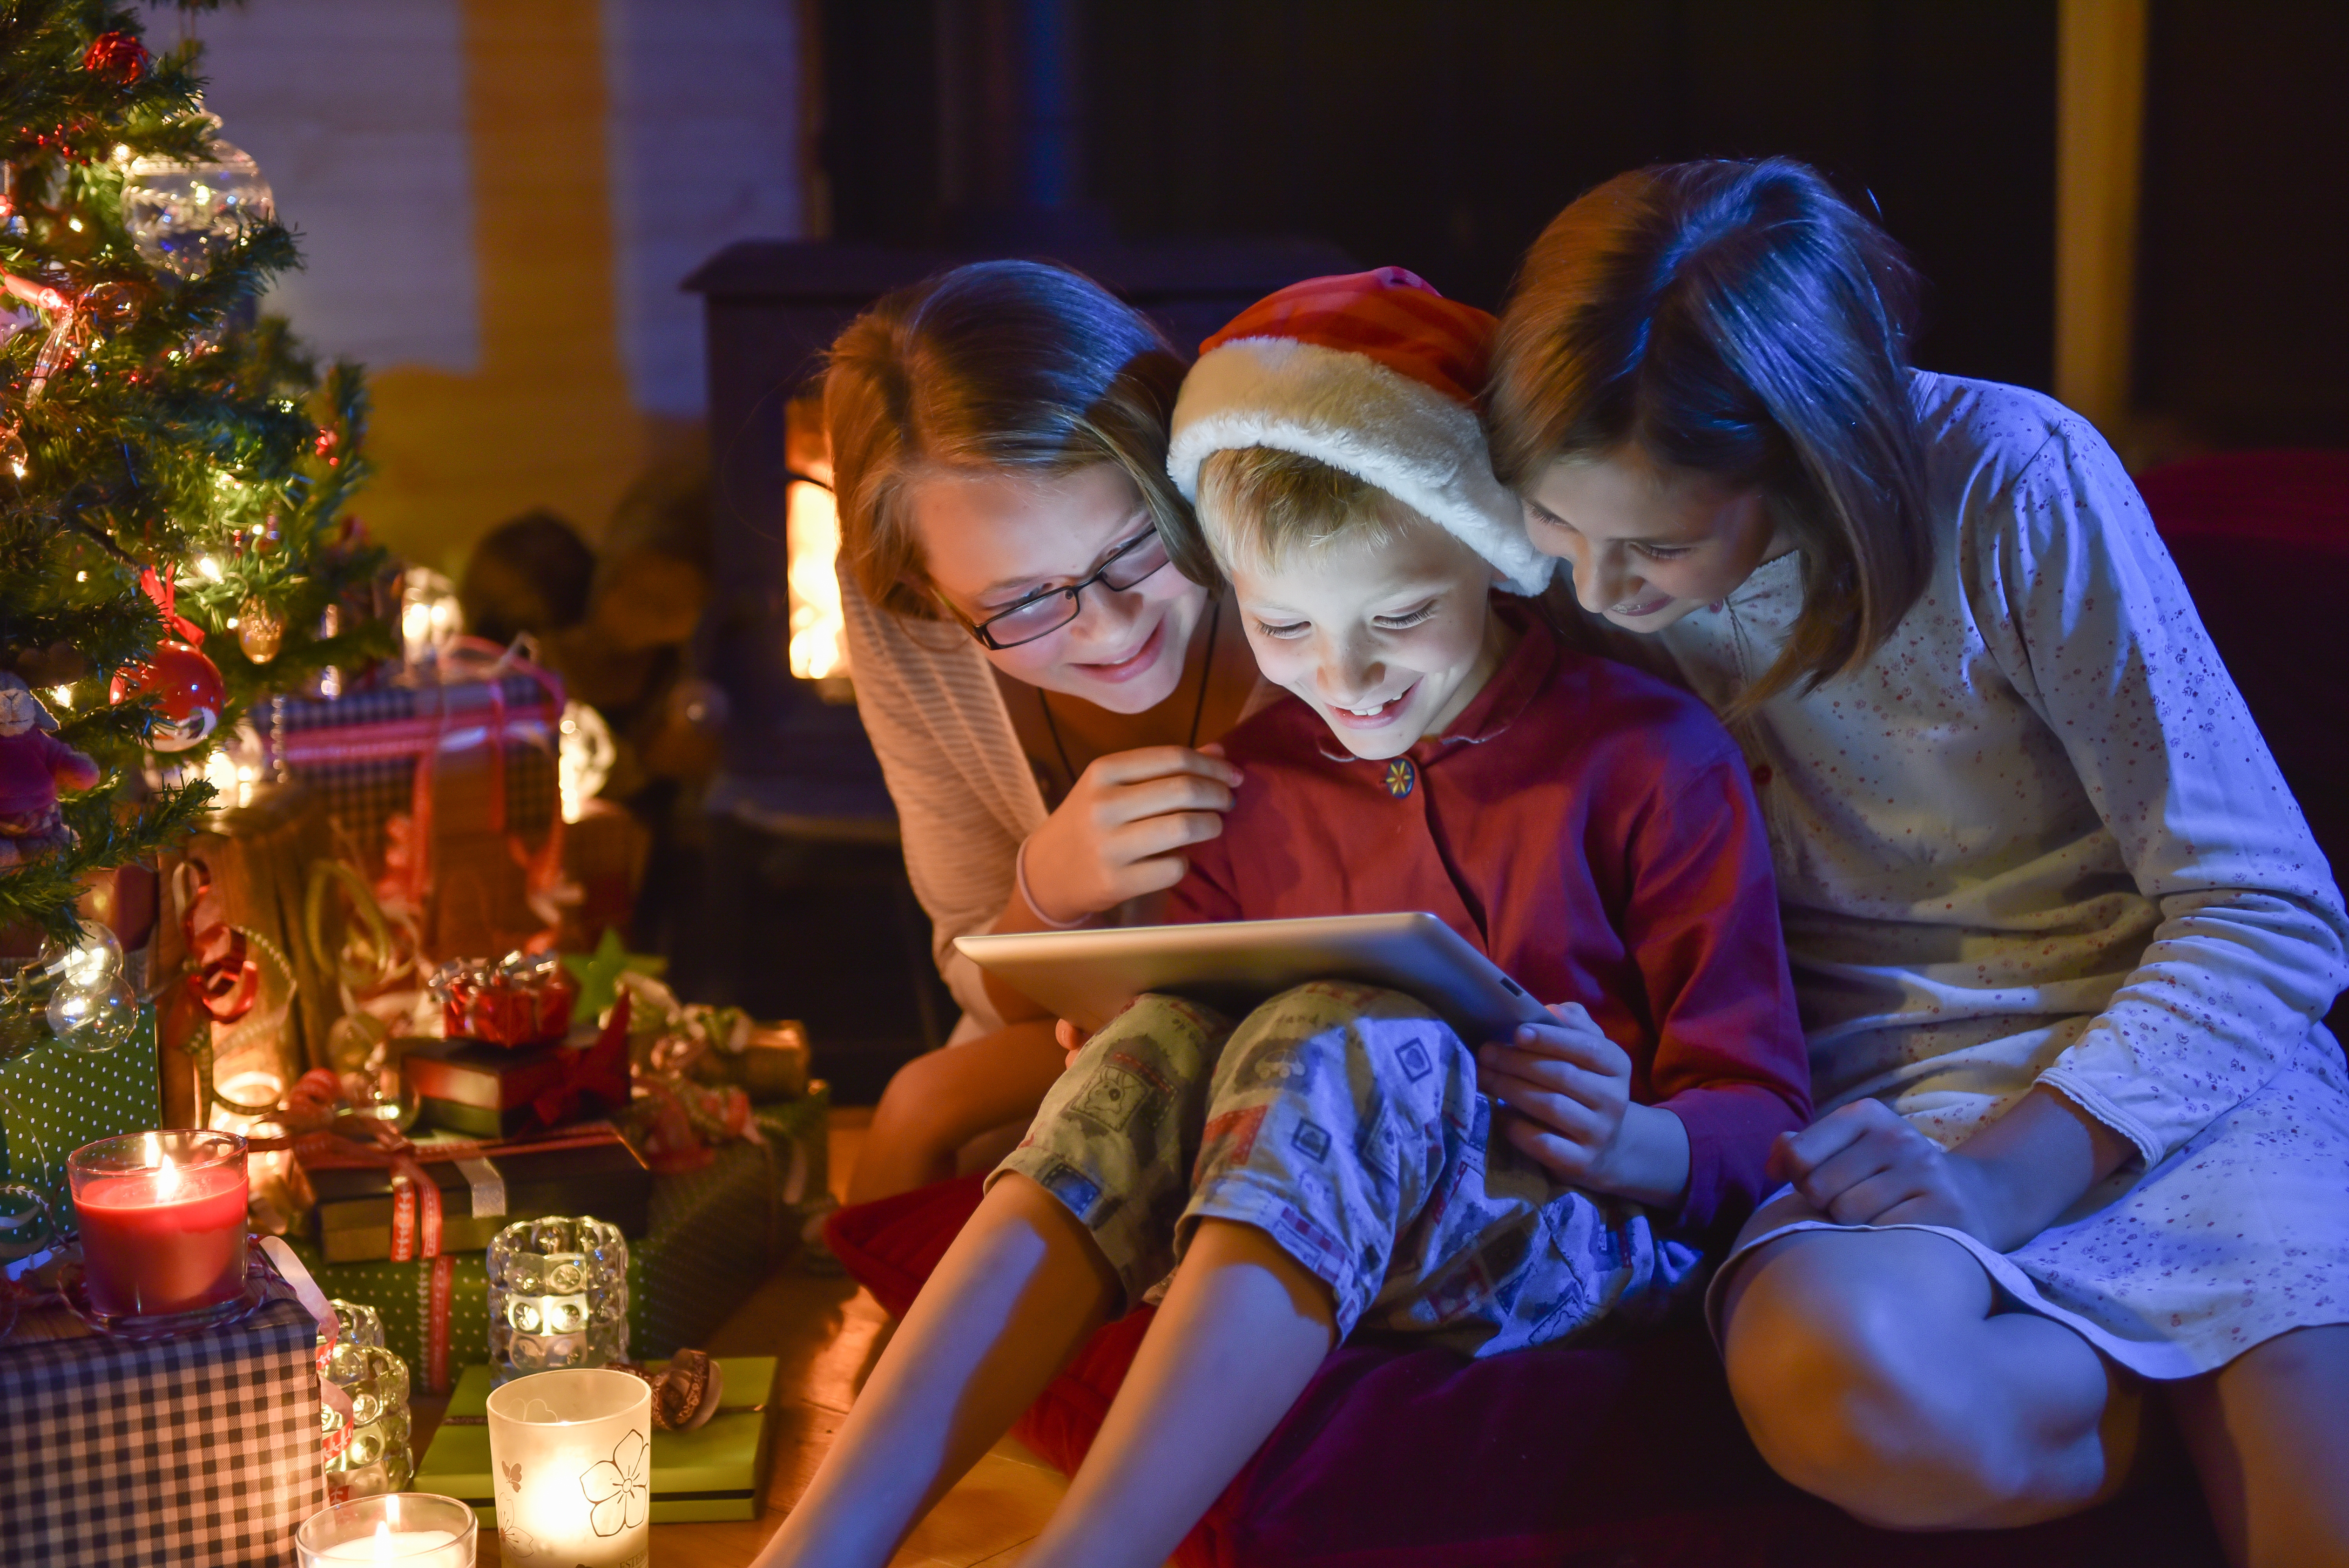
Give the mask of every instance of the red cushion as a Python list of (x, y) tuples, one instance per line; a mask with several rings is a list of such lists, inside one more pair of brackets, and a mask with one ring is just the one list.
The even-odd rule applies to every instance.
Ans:
[[(1649, 1568), (1970, 1568), (1989, 1560), (2013, 1568), (2127, 1561), (2135, 1568), (2214, 1568), (2223, 1561), (2193, 1482), (2184, 1478), (2086, 1514), (2019, 1532), (1906, 1535), (1871, 1530), (1775, 1478), (1747, 1440), (1702, 1328), (1692, 1324), (1626, 1345), (1529, 1351), (1477, 1361), (1444, 1351), (1350, 1344), (1334, 1353), (1278, 1429), (1178, 1551), (1183, 1568), (1421, 1568), (1635, 1563)], [(976, 1177), (835, 1212), (826, 1226), (834, 1254), (887, 1310), (901, 1314), (979, 1199)], [(1066, 1472), (1080, 1464), (1149, 1324), (1148, 1308), (1103, 1327), (1014, 1428), (1021, 1440)]]

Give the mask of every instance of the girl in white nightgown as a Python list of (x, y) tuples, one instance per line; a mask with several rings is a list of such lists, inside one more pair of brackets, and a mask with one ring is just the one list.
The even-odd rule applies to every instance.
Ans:
[(2349, 1074), (2323, 1018), (2349, 975), (2342, 896), (2119, 462), (2088, 423), (2037, 393), (1905, 368), (1898, 259), (1889, 243), (1799, 163), (1677, 165), (1621, 176), (1577, 201), (1536, 244), (1505, 320), (1493, 406), (1497, 463), (1525, 498), (1536, 544), (1571, 561), (1577, 598), (1716, 706), (1747, 751), (1768, 820), (1822, 1117), (1777, 1150), (1786, 1189), (1750, 1223), (1712, 1299), (1733, 1387), (1759, 1447), (1788, 1478), (1877, 1522), (1919, 1529), (2019, 1524), (2088, 1507), (2127, 1480), (2148, 1386), (2170, 1397), (2231, 1555), (2244, 1563), (2349, 1562)]

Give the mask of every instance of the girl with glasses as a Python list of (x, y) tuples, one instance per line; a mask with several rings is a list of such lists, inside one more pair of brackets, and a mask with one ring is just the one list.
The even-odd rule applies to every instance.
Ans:
[(1197, 537), (1165, 468), (1169, 422), (1185, 362), (1153, 324), (1084, 277), (1041, 264), (999, 261), (960, 267), (885, 298), (843, 331), (832, 352), (824, 401), (841, 523), (840, 577), (859, 708), (898, 812), (910, 881), (930, 918), (940, 971), (965, 1012), (950, 1047), (909, 1063), (885, 1090), (849, 1188), (851, 1201), (871, 1201), (952, 1174), (958, 1148), (995, 1129), (1024, 1127), (1064, 1063), (1047, 1016), (954, 953), (952, 938), (979, 931), (1059, 928), (1110, 919), (1181, 879), (1187, 847), (1217, 836), (1241, 778), (1212, 745), (1248, 708), (1259, 682), (1239, 621), (1208, 589), (1213, 565), (1167, 543)]

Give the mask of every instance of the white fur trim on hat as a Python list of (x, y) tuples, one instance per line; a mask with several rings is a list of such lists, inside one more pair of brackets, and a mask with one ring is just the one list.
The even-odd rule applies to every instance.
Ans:
[(1556, 562), (1532, 547), (1519, 503), (1492, 472), (1486, 440), (1473, 409), (1365, 356), (1287, 337), (1233, 338), (1199, 358), (1182, 384), (1172, 422), (1168, 470), (1183, 495), (1196, 503), (1201, 465), (1216, 451), (1266, 447), (1316, 459), (1371, 483), (1448, 530), (1495, 566), (1517, 594), (1537, 595), (1548, 582)]

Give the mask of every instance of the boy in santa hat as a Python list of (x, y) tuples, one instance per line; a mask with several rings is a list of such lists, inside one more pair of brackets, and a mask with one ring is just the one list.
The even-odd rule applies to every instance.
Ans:
[(815, 1480), (763, 1561), (882, 1563), (925, 1509), (1004, 1430), (1096, 1325), (1144, 1301), (1159, 1312), (1063, 1505), (1025, 1563), (1160, 1563), (1287, 1410), (1330, 1348), (1356, 1329), (1408, 1334), (1481, 1355), (1655, 1318), (1691, 1293), (1711, 1244), (1726, 1239), (1762, 1190), (1768, 1146), (1808, 1119), (1807, 1066), (1783, 950), (1765, 837), (1741, 754), (1699, 701), (1628, 668), (1568, 649), (1523, 600), (1547, 579), (1514, 500), (1492, 475), (1475, 406), (1493, 320), (1392, 267), (1284, 288), (1208, 340), (1177, 402), (1169, 462), (1216, 563), (1229, 576), (1264, 674), (1292, 694), (1228, 732), (1223, 749), (1244, 776), (1220, 836), (1195, 846), (1171, 918), (1195, 921), (1423, 909), (1437, 914), (1556, 1012), (1507, 1043), (1464, 1041), (1413, 998), (1348, 981), (1304, 985), (1235, 1021), (1174, 997), (1145, 996), (1081, 1047), (895, 1335)]

